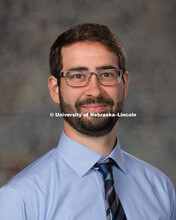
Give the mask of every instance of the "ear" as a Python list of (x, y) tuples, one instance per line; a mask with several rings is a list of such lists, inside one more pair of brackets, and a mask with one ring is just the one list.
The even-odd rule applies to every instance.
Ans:
[(57, 81), (57, 77), (56, 79), (53, 75), (51, 75), (48, 80), (48, 86), (50, 95), (52, 99), (55, 103), (60, 104), (59, 93), (59, 89)]
[(128, 71), (127, 71), (123, 74), (124, 82), (125, 80), (124, 85), (124, 97), (126, 98), (128, 94), (128, 90), (129, 86), (130, 78)]

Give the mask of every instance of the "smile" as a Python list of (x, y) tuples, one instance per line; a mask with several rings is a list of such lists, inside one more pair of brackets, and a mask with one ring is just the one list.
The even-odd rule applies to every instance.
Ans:
[(82, 108), (88, 112), (100, 112), (104, 111), (107, 107), (108, 105), (104, 103), (95, 103), (91, 104), (83, 105)]

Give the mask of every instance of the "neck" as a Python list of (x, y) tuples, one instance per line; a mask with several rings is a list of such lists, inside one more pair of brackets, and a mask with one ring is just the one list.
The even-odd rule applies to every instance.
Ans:
[(95, 151), (99, 153), (103, 156), (105, 157), (109, 155), (115, 146), (116, 142), (115, 126), (111, 132), (103, 136), (98, 137), (94, 137), (86, 135), (83, 134), (77, 131), (73, 128), (65, 121), (64, 122), (64, 130), (66, 135), (73, 140)]

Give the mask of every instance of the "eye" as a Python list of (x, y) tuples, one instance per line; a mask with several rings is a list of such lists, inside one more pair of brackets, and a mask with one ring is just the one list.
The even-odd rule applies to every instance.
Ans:
[(114, 78), (116, 74), (112, 71), (107, 71), (102, 73), (101, 72), (101, 77), (104, 78)]
[(74, 78), (79, 79), (84, 77), (83, 74), (75, 74), (71, 76), (73, 77), (71, 78)]
[(78, 82), (83, 82), (87, 80), (89, 76), (89, 73), (82, 71), (83, 72), (79, 71), (81, 72), (75, 71), (71, 71), (67, 73), (67, 80), (69, 80), (73, 82), (73, 81)]
[(85, 78), (85, 74), (83, 73), (70, 73), (69, 71), (69, 78), (72, 79), (81, 79)]
[(112, 75), (108, 72), (106, 72), (101, 75), (104, 77), (111, 77)]

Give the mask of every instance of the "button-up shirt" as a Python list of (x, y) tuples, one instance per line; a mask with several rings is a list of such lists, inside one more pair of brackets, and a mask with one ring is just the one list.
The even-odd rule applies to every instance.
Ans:
[(162, 172), (150, 165), (128, 154), (120, 149), (119, 140), (111, 153), (105, 158), (100, 154), (74, 141), (68, 137), (63, 133), (57, 147), (50, 151), (26, 168), (0, 189), (0, 219), (3, 220), (90, 220), (106, 220), (104, 186), (104, 182), (101, 173), (92, 169), (96, 162), (111, 158), (115, 161), (117, 165), (113, 167), (113, 172), (115, 189), (122, 204), (128, 220), (176, 220), (175, 205), (175, 194), (173, 186), (170, 180)]

